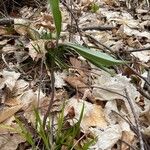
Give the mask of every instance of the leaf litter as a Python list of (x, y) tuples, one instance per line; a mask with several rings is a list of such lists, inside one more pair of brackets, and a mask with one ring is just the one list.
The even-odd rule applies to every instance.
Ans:
[[(92, 65), (80, 56), (73, 55), (66, 57), (66, 61), (70, 65), (68, 70), (55, 72), (55, 86), (56, 92), (54, 104), (53, 113), (58, 112), (65, 100), (65, 116), (69, 116), (72, 118), (69, 121), (70, 125), (75, 124), (81, 113), (83, 102), (85, 107), (81, 124), (81, 131), (84, 133), (92, 133), (98, 140), (88, 149), (95, 150), (102, 150), (117, 149), (118, 146), (122, 150), (126, 150), (132, 148), (139, 149), (139, 136), (138, 129), (142, 133), (142, 137), (144, 142), (144, 148), (149, 150), (150, 126), (150, 105), (149, 101), (150, 83), (149, 77), (150, 55), (150, 51), (142, 49), (149, 48), (150, 38), (148, 19), (149, 13), (146, 1), (142, 1), (138, 7), (130, 3), (130, 1), (104, 0), (103, 1), (83, 0), (81, 1), (73, 2), (72, 11), (78, 22), (79, 28), (85, 30), (82, 34), (84, 43), (77, 31), (76, 22), (70, 23), (70, 16), (65, 6), (61, 4), (61, 9), (63, 18), (62, 32), (60, 42), (72, 40), (71, 41), (80, 44), (86, 43), (89, 46), (94, 47), (100, 51), (114, 54), (118, 57), (131, 62), (129, 70), (128, 71), (124, 65), (116, 67), (116, 66), (110, 68), (116, 75), (112, 75)], [(20, 138), (10, 127), (18, 128), (14, 121), (14, 116), (18, 111), (23, 111), (28, 123), (35, 123), (33, 110), (32, 106), (37, 107), (41, 112), (41, 116), (43, 117), (51, 95), (49, 70), (45, 67), (42, 68), (42, 61), (44, 56), (47, 52), (45, 48), (45, 43), (50, 41), (39, 36), (42, 32), (43, 37), (46, 32), (53, 34), (49, 36), (55, 37), (55, 29), (52, 17), (48, 9), (41, 13), (41, 8), (38, 9), (27, 6), (23, 6), (19, 12), (19, 18), (15, 17), (13, 29), (8, 30), (6, 26), (0, 25), (0, 47), (2, 58), (0, 62), (0, 94), (1, 98), (0, 109), (0, 127), (1, 141), (0, 146), (3, 149), (17, 149), (18, 145), (26, 140)], [(100, 7), (94, 14), (92, 11), (92, 5), (95, 4)], [(92, 42), (85, 34), (93, 36), (96, 40)], [(99, 28), (108, 26), (112, 28), (111, 30)], [(14, 39), (14, 43), (9, 42), (10, 39)], [(146, 74), (143, 79), (140, 77), (144, 74)], [(19, 52), (24, 55), (19, 55)], [(12, 133), (12, 138), (9, 134)], [(108, 47), (111, 49), (106, 49)]]

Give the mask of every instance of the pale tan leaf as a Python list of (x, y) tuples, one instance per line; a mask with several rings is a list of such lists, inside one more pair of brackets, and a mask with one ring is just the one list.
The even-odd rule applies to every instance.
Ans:
[(107, 150), (111, 149), (114, 144), (121, 138), (122, 134), (122, 132), (119, 125), (115, 124), (117, 125), (111, 125), (107, 128), (103, 130), (96, 128), (91, 129), (92, 133), (93, 132), (96, 136), (97, 134), (98, 140), (95, 145), (91, 147), (91, 148), (95, 149), (93, 148), (98, 149)]
[(0, 111), (0, 123), (4, 121), (12, 116), (18, 111), (22, 108), (22, 105), (18, 105), (13, 107), (8, 108), (10, 107), (5, 108)]
[[(101, 106), (91, 104), (91, 103), (84, 101), (80, 99), (79, 100), (75, 98), (70, 98), (72, 99), (69, 99), (68, 103), (65, 108), (65, 114), (68, 114), (69, 113), (71, 108), (74, 108), (75, 116), (75, 118), (76, 118), (79, 119), (83, 105), (84, 102), (84, 110), (83, 114), (84, 114), (81, 122), (81, 126), (84, 131), (88, 130), (91, 126), (95, 126), (99, 128), (106, 128), (107, 126), (107, 122), (106, 122), (104, 113), (102, 108), (101, 107)], [(74, 119), (73, 123), (74, 122), (75, 122), (78, 120)]]
[(11, 135), (9, 134), (1, 136), (0, 137), (0, 149), (3, 150), (16, 150), (18, 146), (19, 143), (24, 142), (25, 142), (25, 138), (24, 140), (20, 135), (16, 134)]

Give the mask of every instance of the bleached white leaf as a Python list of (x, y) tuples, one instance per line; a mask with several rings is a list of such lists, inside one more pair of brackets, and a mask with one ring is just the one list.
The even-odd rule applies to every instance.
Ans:
[(1, 81), (0, 86), (2, 89), (5, 85), (12, 91), (18, 78), (20, 77), (20, 73), (16, 73), (15, 71), (9, 71), (3, 70), (1, 73), (1, 74), (3, 77), (2, 79), (1, 77), (0, 83)]
[(123, 31), (126, 35), (130, 36), (134, 36), (133, 35), (137, 37), (145, 37), (149, 39), (150, 39), (150, 33), (146, 31), (141, 32), (135, 29), (132, 29), (126, 25), (123, 25)]
[(27, 81), (20, 79), (21, 80), (17, 80), (13, 90), (14, 96), (16, 95), (17, 96), (21, 94), (29, 87), (29, 83)]
[(20, 19), (16, 18), (15, 20), (14, 18), (14, 27), (15, 31), (21, 35), (25, 36), (28, 32), (27, 30), (29, 29), (27, 29), (30, 23), (29, 20), (25, 19)]
[[(94, 88), (93, 89), (93, 94), (96, 98), (98, 100), (105, 100), (105, 101), (118, 99), (123, 100), (125, 104), (124, 108), (122, 108), (122, 110), (127, 109), (132, 121), (134, 122), (134, 118), (130, 105), (127, 100), (126, 97), (125, 90), (126, 88), (129, 97), (132, 104), (135, 109), (135, 111), (139, 117), (139, 114), (141, 110), (136, 103), (139, 99), (140, 94), (139, 93), (134, 86), (130, 83), (130, 79), (126, 77), (121, 75), (122, 74), (119, 74), (113, 77), (110, 77), (105, 80), (105, 82), (102, 82), (101, 79), (103, 78), (100, 78), (99, 84), (94, 85), (97, 86), (95, 87), (99, 86), (103, 88), (104, 89)], [(124, 110), (123, 112), (125, 113)]]
[[(140, 51), (138, 52), (132, 52), (132, 53), (135, 57), (139, 58), (140, 61), (147, 63), (150, 59), (150, 51)], [(150, 44), (145, 44), (147, 45), (143, 45), (143, 47), (148, 48), (146, 47), (150, 47)], [(150, 37), (149, 38), (150, 40)]]
[(55, 74), (55, 87), (57, 88), (61, 88), (67, 84), (65, 83), (63, 78), (67, 77), (66, 76), (66, 73), (65, 72), (59, 73), (61, 72), (57, 72), (53, 73)]
[(111, 149), (114, 144), (120, 139), (121, 139), (122, 133), (120, 126), (117, 123), (116, 125), (112, 125), (107, 128), (103, 130), (101, 130), (97, 128), (91, 128), (91, 130), (94, 134), (98, 136), (97, 140), (98, 138), (98, 140), (95, 145), (90, 148), (92, 150), (92, 149), (99, 150), (107, 150)]
[(26, 91), (21, 95), (16, 98), (21, 101), (21, 103), (25, 109), (26, 108), (29, 107), (30, 104), (36, 102), (37, 102), (37, 98), (35, 92), (34, 94), (33, 90), (28, 90)]

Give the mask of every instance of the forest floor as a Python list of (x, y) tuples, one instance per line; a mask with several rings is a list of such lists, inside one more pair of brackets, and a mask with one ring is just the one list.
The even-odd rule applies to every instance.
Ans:
[[(62, 109), (64, 104), (64, 119), (67, 118), (68, 128), (73, 125), (80, 119), (82, 110), (84, 111), (80, 125), (80, 136), (74, 138), (73, 144), (71, 149), (83, 149), (82, 144), (89, 138), (95, 138), (95, 140), (89, 147), (90, 150), (127, 150), (131, 149), (136, 150), (150, 150), (150, 12), (149, 1), (144, 1), (130, 3), (124, 0), (82, 0), (78, 1), (60, 1), (60, 8), (62, 16), (62, 28), (59, 41), (61, 43), (67, 42), (76, 43), (100, 52), (106, 53), (118, 60), (127, 61), (123, 64), (119, 65), (110, 65), (107, 69), (107, 71), (97, 67), (81, 56), (73, 52), (62, 55), (61, 63), (54, 69), (54, 81), (51, 75), (51, 68), (49, 69), (47, 65), (45, 45), (50, 41), (52, 36), (56, 31), (52, 14), (50, 11), (50, 6), (46, 3), (39, 4), (38, 2), (34, 4), (14, 4), (8, 8), (0, 6), (0, 97), (0, 150), (19, 150), (32, 149), (27, 143), (25, 138), (21, 137), (19, 133), (19, 127), (16, 118), (17, 115), (26, 129), (32, 133), (31, 127), (35, 126), (35, 116), (34, 109), (36, 108), (43, 119), (53, 96), (53, 103), (51, 107), (50, 114), (54, 119), (52, 125), (57, 124), (57, 116), (62, 113)], [(60, 150), (68, 150), (67, 146), (62, 144)], [(60, 65), (67, 65), (66, 69)], [(54, 88), (50, 85), (54, 82)]]

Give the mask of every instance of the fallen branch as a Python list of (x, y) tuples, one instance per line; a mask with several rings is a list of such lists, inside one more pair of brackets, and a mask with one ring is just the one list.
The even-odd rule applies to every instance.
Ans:
[(1, 19), (0, 20), (0, 25), (10, 25), (14, 24), (14, 19), (12, 18), (3, 18)]
[(110, 26), (93, 26), (89, 27), (84, 27), (81, 29), (82, 31), (93, 30), (104, 31), (109, 30), (116, 29), (116, 27)]
[(138, 136), (140, 145), (140, 150), (144, 150), (144, 144), (141, 131), (141, 127), (140, 127), (138, 118), (135, 111), (134, 107), (130, 98), (128, 94), (127, 89), (125, 89), (126, 98), (129, 104), (129, 105), (134, 117), (136, 126), (138, 132)]

